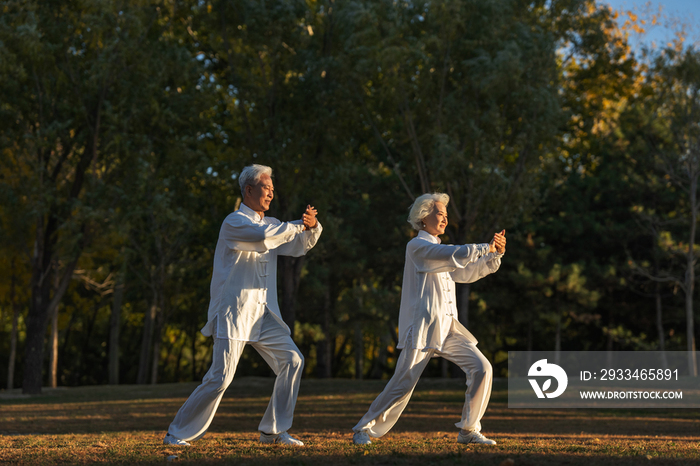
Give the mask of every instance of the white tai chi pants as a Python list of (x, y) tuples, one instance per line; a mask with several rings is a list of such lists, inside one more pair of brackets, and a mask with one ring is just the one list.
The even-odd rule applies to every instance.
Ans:
[(176, 438), (187, 441), (198, 439), (204, 435), (211, 423), (225, 391), (233, 379), (236, 367), (247, 342), (260, 354), (277, 376), (269, 404), (257, 430), (269, 434), (278, 434), (286, 431), (292, 426), (293, 414), (298, 394), (304, 362), (304, 358), (290, 336), (268, 312), (265, 314), (259, 341), (249, 342), (214, 338), (212, 365), (202, 381), (179, 410), (169, 427), (168, 433)]
[(455, 424), (459, 429), (481, 431), (480, 421), (485, 411), (492, 391), (492, 367), (484, 355), (479, 351), (474, 343), (469, 342), (465, 336), (454, 330), (454, 326), (445, 341), (441, 351), (434, 349), (411, 349), (412, 343), (409, 338), (397, 361), (395, 372), (380, 395), (376, 398), (365, 415), (353, 429), (356, 433), (366, 429), (371, 437), (380, 437), (386, 434), (396, 423), (407, 404), (423, 371), (432, 357), (440, 356), (458, 365), (466, 374), (467, 387), (461, 421)]

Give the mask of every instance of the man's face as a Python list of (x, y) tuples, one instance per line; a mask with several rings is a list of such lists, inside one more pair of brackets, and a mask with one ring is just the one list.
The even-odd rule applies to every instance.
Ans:
[(246, 195), (245, 200), (247, 205), (253, 210), (257, 212), (263, 212), (269, 210), (271, 201), (274, 197), (274, 188), (271, 177), (264, 173), (257, 184), (246, 186)]

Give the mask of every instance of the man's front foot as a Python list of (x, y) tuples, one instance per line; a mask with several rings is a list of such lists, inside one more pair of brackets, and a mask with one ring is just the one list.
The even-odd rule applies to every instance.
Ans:
[(278, 444), (292, 446), (302, 446), (305, 444), (303, 442), (290, 436), (287, 432), (283, 432), (279, 434), (267, 434), (263, 432), (260, 432), (260, 442), (265, 443)]
[(355, 432), (353, 436), (353, 444), (358, 445), (368, 445), (372, 443), (369, 434), (367, 430), (363, 430), (359, 432)]
[(177, 438), (168, 433), (167, 433), (163, 440), (163, 444), (177, 446), (190, 446), (192, 445), (188, 442)]
[(470, 431), (460, 430), (457, 441), (462, 444), (475, 444), (496, 445), (495, 441), (487, 438), (478, 431)]

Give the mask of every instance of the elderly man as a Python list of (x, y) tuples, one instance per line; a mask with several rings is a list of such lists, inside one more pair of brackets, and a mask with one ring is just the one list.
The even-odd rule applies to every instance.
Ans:
[(455, 282), (471, 283), (498, 270), (506, 245), (505, 230), (495, 234), (490, 243), (465, 245), (442, 245), (439, 236), (443, 234), (448, 223), (447, 208), (449, 196), (440, 192), (419, 196), (411, 207), (408, 221), (419, 233), (407, 245), (399, 318), (399, 343), (396, 348), (402, 349), (393, 375), (382, 392), (371, 405), (368, 411), (354, 428), (353, 443), (363, 445), (372, 443), (370, 437), (381, 437), (393, 427), (406, 406), (421, 374), (431, 358), (439, 356), (455, 363), (465, 372), (467, 387), (461, 421), (455, 424), (460, 430), (457, 441), (464, 444), (476, 443), (493, 445), (497, 442), (482, 436), (480, 421), (486, 409), (491, 394), (492, 366), (476, 346), (477, 340), (457, 319)]
[(301, 256), (314, 247), (323, 229), (316, 218), (317, 211), (309, 205), (299, 221), (283, 222), (265, 215), (274, 196), (271, 167), (255, 164), (244, 168), (239, 177), (243, 200), (240, 209), (228, 215), (222, 224), (216, 248), (210, 289), (211, 295), (207, 324), (202, 330), (203, 335), (214, 337), (212, 365), (200, 384), (180, 409), (170, 425), (163, 444), (190, 446), (188, 442), (202, 437), (208, 428), (226, 389), (232, 380), (239, 360), (246, 343), (250, 344), (270, 366), (277, 376), (270, 402), (259, 426), (261, 442), (302, 447), (302, 442), (292, 437), (286, 432), (291, 426), (304, 363), (304, 358), (290, 336), (290, 330), (283, 320), (277, 303), (276, 280), (277, 255)]

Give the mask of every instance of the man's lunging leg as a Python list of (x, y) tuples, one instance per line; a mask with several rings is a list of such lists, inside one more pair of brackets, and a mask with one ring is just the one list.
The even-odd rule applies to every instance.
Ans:
[(233, 379), (237, 365), (246, 342), (215, 338), (214, 343), (212, 365), (200, 384), (190, 396), (180, 409), (168, 429), (167, 441), (169, 436), (185, 442), (198, 439), (203, 436), (211, 423), (225, 391)]

